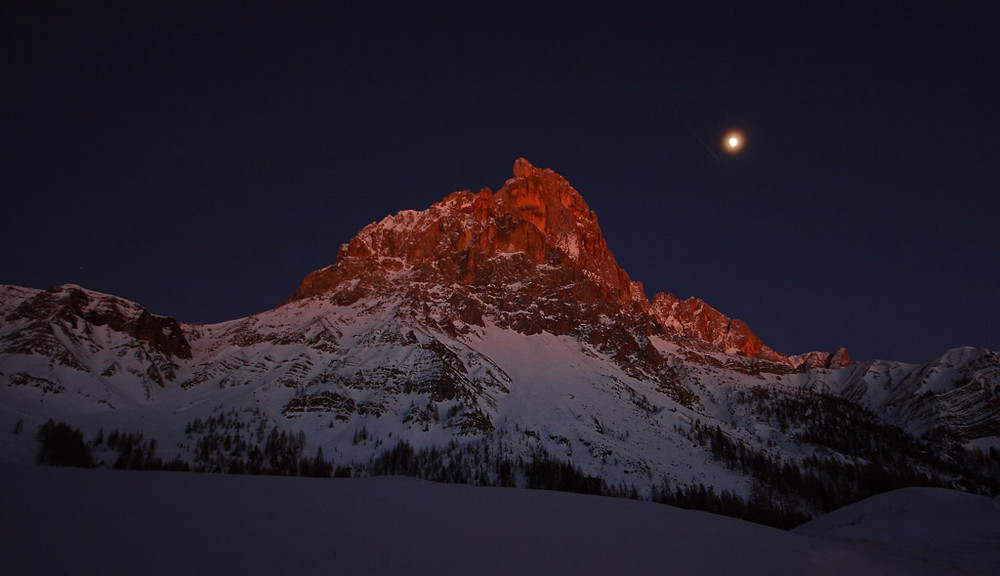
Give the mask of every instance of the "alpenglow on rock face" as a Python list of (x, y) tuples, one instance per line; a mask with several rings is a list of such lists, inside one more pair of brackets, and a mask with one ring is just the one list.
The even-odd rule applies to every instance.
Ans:
[[(758, 499), (749, 509), (778, 508), (777, 523), (789, 523), (788, 511), (808, 515), (867, 494), (857, 483), (830, 484), (831, 477), (870, 481), (874, 487), (926, 480), (983, 489), (992, 463), (966, 450), (995, 446), (1000, 429), (1000, 357), (989, 349), (955, 349), (920, 366), (888, 361), (852, 363), (844, 350), (788, 357), (766, 346), (748, 327), (697, 299), (657, 294), (652, 303), (612, 256), (593, 212), (564, 178), (521, 159), (500, 191), (457, 191), (425, 210), (398, 212), (366, 227), (340, 249), (334, 264), (309, 274), (286, 303), (266, 312), (213, 325), (184, 324), (119, 298), (68, 285), (45, 290), (0, 286), (0, 432), (0, 461), (28, 463), (39, 454), (35, 432), (50, 418), (83, 428), (98, 461), (110, 465), (125, 457), (119, 434), (112, 448), (102, 435), (113, 430), (143, 433), (163, 454), (201, 470), (286, 474), (323, 468), (320, 455), (357, 474), (405, 473), (458, 482), (578, 489), (679, 499), (679, 503), (710, 502), (706, 485), (734, 502)], [(128, 452), (150, 463), (153, 448), (132, 436)]]
[[(520, 158), (514, 165), (514, 175), (496, 195), (487, 188), (475, 195), (469, 191), (456, 192), (423, 212), (403, 211), (368, 226), (339, 251), (336, 265), (311, 273), (292, 296), (292, 300), (328, 293), (360, 277), (363, 284), (402, 270), (411, 271), (413, 279), (453, 282), (464, 286), (484, 288), (524, 280), (524, 274), (536, 274), (540, 266), (560, 268), (566, 284), (578, 284), (582, 276), (594, 294), (583, 295), (608, 299), (620, 304), (630, 300), (633, 288), (628, 276), (617, 264), (600, 231), (596, 216), (567, 181), (553, 171), (537, 169), (526, 160)], [(359, 296), (366, 292), (363, 288), (353, 295)]]
[(763, 344), (744, 322), (727, 317), (697, 298), (692, 298), (682, 301), (670, 294), (656, 294), (653, 303), (653, 315), (667, 333), (692, 338), (715, 346), (729, 354), (737, 354), (752, 358), (759, 358), (780, 363), (789, 363), (788, 357), (775, 351)]
[(336, 264), (308, 275), (290, 301), (316, 297), (347, 305), (357, 299), (398, 289), (415, 290), (414, 301), (422, 299), (418, 285), (453, 286), (448, 315), (481, 326), (486, 313), (493, 322), (525, 332), (580, 333), (582, 329), (602, 331), (600, 317), (626, 319), (630, 331), (648, 335), (650, 331), (694, 339), (725, 352), (787, 364), (789, 359), (765, 346), (743, 322), (730, 319), (701, 302), (694, 311), (690, 300), (672, 308), (666, 304), (673, 296), (658, 295), (652, 308), (640, 283), (631, 281), (609, 250), (594, 214), (571, 184), (551, 170), (538, 169), (522, 158), (515, 162), (513, 176), (495, 195), (488, 188), (476, 194), (466, 191), (454, 193), (425, 211), (404, 211), (367, 226), (339, 252)]

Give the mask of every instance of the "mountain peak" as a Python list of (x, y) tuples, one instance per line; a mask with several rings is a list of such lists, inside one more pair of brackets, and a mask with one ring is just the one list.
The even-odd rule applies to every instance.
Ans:
[[(469, 286), (517, 280), (515, 270), (529, 275), (536, 267), (545, 265), (568, 269), (564, 278), (586, 278), (599, 285), (602, 298), (622, 303), (633, 300), (634, 287), (627, 274), (618, 266), (601, 233), (596, 217), (578, 192), (561, 176), (551, 170), (535, 168), (527, 159), (519, 158), (514, 164), (513, 175), (495, 195), (487, 188), (476, 194), (468, 190), (455, 192), (424, 211), (405, 210), (366, 227), (339, 251), (336, 264), (310, 274), (292, 296), (292, 300), (321, 295), (335, 289), (343, 282), (380, 274), (390, 268), (394, 271), (409, 270), (424, 279), (451, 282)], [(502, 260), (505, 270), (497, 268)]]
[(497, 200), (507, 209), (535, 225), (543, 234), (575, 236), (577, 232), (596, 225), (596, 217), (584, 201), (581, 195), (561, 176), (551, 170), (536, 168), (523, 158), (519, 158), (514, 165), (513, 171), (514, 177), (506, 182), (504, 186), (497, 194)]
[(521, 157), (516, 159), (513, 168), (513, 176), (515, 179), (522, 178), (527, 178), (538, 173), (543, 172), (555, 173), (550, 170), (544, 170), (537, 168), (528, 160), (525, 158)]
[(513, 213), (535, 226), (551, 243), (582, 268), (602, 279), (612, 288), (616, 299), (627, 302), (631, 297), (631, 283), (627, 275), (618, 265), (609, 249), (598, 224), (597, 217), (590, 209), (580, 194), (561, 176), (552, 170), (535, 168), (527, 159), (519, 158), (513, 166), (513, 176), (497, 194), (497, 199), (505, 212)]
[(499, 191), (457, 191), (423, 211), (405, 210), (368, 225), (340, 250), (335, 264), (307, 275), (290, 301), (318, 296), (340, 304), (351, 304), (364, 297), (402, 294), (405, 301), (424, 307), (435, 294), (450, 293), (447, 309), (439, 314), (479, 326), (487, 315), (497, 324), (528, 332), (547, 331), (557, 334), (589, 331), (604, 318), (632, 317), (632, 325), (641, 331), (653, 330), (687, 341), (700, 340), (723, 352), (790, 365), (790, 358), (767, 347), (742, 321), (729, 318), (695, 297), (683, 302), (669, 294), (658, 294), (651, 305), (640, 283), (632, 281), (615, 260), (600, 229), (596, 215), (566, 179), (550, 169), (539, 169), (523, 158), (515, 160), (512, 176)]

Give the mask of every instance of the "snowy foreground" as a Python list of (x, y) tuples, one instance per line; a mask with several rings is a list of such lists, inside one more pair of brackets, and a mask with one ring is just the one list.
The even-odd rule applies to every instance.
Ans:
[(790, 533), (720, 516), (634, 501), (549, 492), (436, 484), (407, 478), (319, 479), (96, 470), (0, 465), (0, 542), (4, 574), (598, 574), (993, 574), (1000, 570), (1000, 511), (990, 499), (938, 489), (907, 489), (879, 496), (827, 515)]

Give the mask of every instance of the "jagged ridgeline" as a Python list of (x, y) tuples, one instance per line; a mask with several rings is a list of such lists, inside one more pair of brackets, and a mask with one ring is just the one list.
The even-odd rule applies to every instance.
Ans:
[(137, 304), (70, 285), (43, 290), (9, 286), (0, 288), (0, 453), (5, 461), (247, 473), (333, 476), (403, 474), (450, 482), (557, 489), (651, 499), (787, 526), (879, 491), (907, 485), (938, 485), (996, 494), (1000, 472), (1000, 357), (988, 349), (958, 348), (920, 365), (884, 361), (852, 362), (845, 350), (788, 355), (766, 346), (747, 326), (697, 299), (658, 294), (651, 300), (614, 260), (593, 212), (565, 178), (520, 159), (501, 190), (458, 191), (423, 211), (403, 211), (367, 226), (338, 251), (334, 264), (308, 275), (285, 303), (261, 314), (212, 325), (187, 324), (151, 313)]

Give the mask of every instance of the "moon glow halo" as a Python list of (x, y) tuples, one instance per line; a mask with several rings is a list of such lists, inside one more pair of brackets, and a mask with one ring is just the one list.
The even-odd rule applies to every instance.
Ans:
[(741, 151), (745, 144), (745, 137), (741, 130), (733, 129), (725, 133), (722, 138), (722, 147), (725, 152), (729, 154), (736, 154)]

